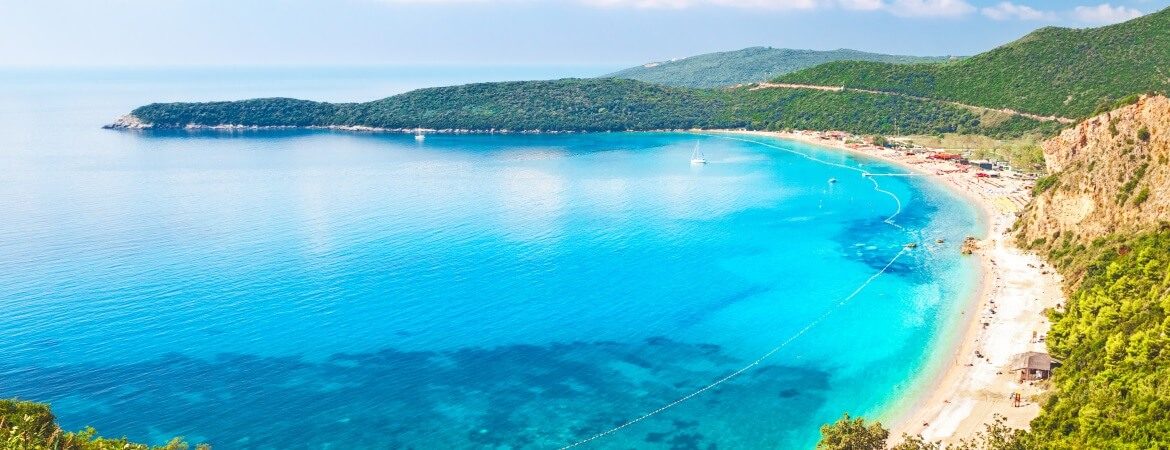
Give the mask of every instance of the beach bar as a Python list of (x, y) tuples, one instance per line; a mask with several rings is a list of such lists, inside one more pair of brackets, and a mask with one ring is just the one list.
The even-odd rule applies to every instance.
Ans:
[(1026, 381), (1031, 381), (1048, 379), (1051, 375), (1052, 369), (1060, 363), (1047, 353), (1035, 352), (1028, 352), (1017, 356), (1011, 370), (1019, 373), (1021, 382)]

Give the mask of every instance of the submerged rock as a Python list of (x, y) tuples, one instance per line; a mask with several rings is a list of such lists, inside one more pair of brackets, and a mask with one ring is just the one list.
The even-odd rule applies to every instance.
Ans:
[(965, 255), (970, 255), (979, 249), (979, 245), (978, 241), (975, 237), (969, 236), (964, 239), (961, 248), (961, 253)]

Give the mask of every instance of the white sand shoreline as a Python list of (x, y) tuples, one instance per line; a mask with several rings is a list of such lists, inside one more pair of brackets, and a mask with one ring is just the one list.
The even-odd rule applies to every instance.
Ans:
[[(998, 414), (1005, 417), (1008, 426), (1024, 429), (1039, 412), (1039, 405), (1028, 399), (1042, 392), (1039, 387), (1021, 383), (1009, 367), (1016, 355), (1030, 351), (1047, 351), (1041, 338), (1047, 334), (1049, 324), (1043, 312), (1063, 302), (1060, 277), (1037, 256), (1026, 254), (1016, 247), (1008, 234), (1017, 213), (1031, 197), (1028, 180), (1007, 178), (981, 178), (953, 162), (927, 159), (925, 154), (908, 156), (903, 152), (869, 146), (850, 146), (837, 137), (840, 133), (719, 131), (784, 139), (851, 152), (897, 165), (929, 178), (969, 201), (980, 211), (987, 227), (986, 236), (975, 253), (980, 260), (981, 279), (974, 296), (964, 308), (954, 331), (932, 355), (937, 359), (926, 366), (933, 373), (920, 375), (909, 397), (896, 402), (880, 419), (892, 426), (891, 443), (899, 442), (903, 433), (920, 434), (929, 440), (951, 443), (980, 431)], [(1026, 400), (1023, 407), (1014, 407), (1007, 397), (1014, 392), (1020, 392)]]

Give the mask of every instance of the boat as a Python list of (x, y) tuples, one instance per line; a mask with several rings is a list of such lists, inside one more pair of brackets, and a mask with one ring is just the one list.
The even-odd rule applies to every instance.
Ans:
[(693, 165), (704, 165), (708, 162), (699, 147), (699, 143), (696, 143), (693, 151), (691, 156), (690, 163)]
[(838, 182), (839, 181), (835, 178), (831, 178), (827, 181), (831, 184), (834, 184)]
[(421, 128), (416, 128), (416, 131), (414, 136), (415, 140), (420, 142), (425, 140), (425, 136), (423, 133)]

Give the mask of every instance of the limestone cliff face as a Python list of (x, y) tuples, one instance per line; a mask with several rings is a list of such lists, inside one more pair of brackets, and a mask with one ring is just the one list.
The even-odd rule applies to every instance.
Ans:
[(1037, 182), (1038, 194), (1024, 212), (1018, 224), (1021, 241), (1027, 244), (1043, 239), (1052, 243), (1058, 236), (1071, 234), (1074, 241), (1084, 244), (1094, 239), (1117, 233), (1130, 233), (1157, 227), (1170, 220), (1170, 99), (1163, 96), (1146, 96), (1132, 104), (1090, 119), (1046, 142), (1043, 147), (1050, 176)]

